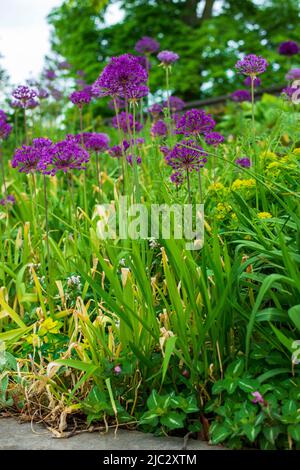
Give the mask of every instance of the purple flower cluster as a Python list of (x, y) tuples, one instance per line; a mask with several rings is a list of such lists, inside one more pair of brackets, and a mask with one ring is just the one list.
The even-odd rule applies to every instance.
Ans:
[(300, 79), (300, 68), (295, 68), (293, 69), (292, 69), (287, 73), (285, 78), (289, 81), (291, 80), (295, 80)]
[(177, 187), (182, 184), (184, 180), (184, 176), (183, 175), (180, 171), (175, 171), (177, 172), (172, 173), (170, 177), (170, 181), (176, 185), (176, 187)]
[(37, 95), (36, 91), (26, 86), (18, 86), (12, 93), (13, 98), (19, 103), (18, 107), (25, 109), (36, 107), (39, 103), (34, 99)]
[(137, 41), (137, 42), (135, 46), (135, 50), (140, 54), (150, 54), (154, 53), (158, 51), (160, 47), (160, 44), (154, 39), (150, 37), (146, 36)]
[(262, 73), (265, 72), (266, 69), (268, 65), (267, 61), (262, 57), (261, 56), (257, 56), (253, 54), (250, 54), (246, 56), (245, 55), (244, 59), (240, 60), (236, 63), (235, 67), (238, 72), (248, 76), (253, 77)]
[(184, 113), (183, 117), (180, 117), (176, 125), (176, 133), (185, 135), (185, 136), (201, 134), (204, 134), (212, 130), (215, 126), (215, 122), (212, 118), (210, 114), (206, 114), (204, 110), (192, 109)]
[(290, 41), (285, 41), (280, 44), (278, 50), (279, 54), (288, 56), (292, 56), (297, 54), (300, 52), (300, 48), (297, 42), (289, 40)]
[[(185, 102), (180, 98), (175, 96), (171, 96), (169, 99), (169, 104), (171, 112), (176, 112), (180, 111), (184, 108), (185, 104)], [(168, 104), (167, 100), (163, 102), (163, 106), (167, 108)]]
[(95, 82), (93, 86), (93, 93), (97, 96), (104, 96), (109, 95), (115, 97), (130, 98), (132, 95), (137, 93), (135, 90), (146, 83), (148, 78), (148, 75), (144, 67), (141, 66), (137, 58), (129, 54), (124, 54), (118, 57), (113, 57), (109, 63), (104, 69), (101, 74)]
[(287, 87), (283, 89), (281, 93), (285, 99), (286, 98), (288, 101), (292, 101), (294, 97), (297, 101), (300, 97), (300, 87), (291, 86), (287, 86)]
[(44, 76), (47, 80), (52, 81), (56, 78), (56, 73), (55, 71), (51, 69), (48, 69), (44, 71)]
[(230, 96), (230, 99), (235, 102), (240, 102), (251, 101), (251, 93), (247, 90), (242, 89), (234, 91)]
[[(130, 154), (126, 156), (126, 159), (127, 161), (130, 165), (131, 167), (133, 164), (133, 158), (132, 154)], [(142, 163), (142, 160), (140, 156), (136, 156), (135, 159), (136, 157), (136, 164), (139, 165)]]
[(163, 106), (161, 104), (155, 103), (148, 108), (148, 111), (153, 117), (157, 117), (160, 113), (161, 114), (163, 110)]
[(169, 67), (179, 59), (179, 55), (177, 53), (171, 52), (173, 51), (163, 50), (165, 51), (161, 51), (157, 56), (158, 59), (161, 63), (163, 65), (166, 67)]
[(108, 149), (109, 143), (110, 140), (108, 135), (103, 133), (90, 133), (87, 137), (85, 141), (85, 145), (86, 149), (95, 151), (96, 152), (102, 152)]
[(204, 138), (206, 143), (207, 144), (216, 147), (220, 144), (224, 142), (224, 136), (217, 132), (210, 132), (206, 133)]
[(203, 167), (207, 160), (206, 158), (207, 154), (203, 149), (192, 140), (188, 139), (176, 144), (172, 150), (166, 152), (165, 157), (166, 163), (174, 169), (181, 171), (188, 171), (190, 172), (194, 170), (198, 171), (202, 167)]
[(45, 99), (49, 97), (49, 93), (46, 89), (40, 88), (38, 88), (37, 91), (37, 97), (41, 100)]
[(69, 97), (69, 98), (71, 102), (79, 107), (81, 107), (85, 104), (89, 104), (92, 98), (92, 96), (88, 89), (84, 89), (79, 91), (74, 91)]
[(44, 162), (48, 159), (50, 152), (52, 148), (52, 143), (50, 139), (43, 138), (39, 138), (33, 140), (32, 146), (24, 145), (16, 150), (12, 160), (12, 167), (18, 169), (19, 172), (28, 174), (28, 173), (36, 171), (41, 171)]
[(162, 137), (167, 135), (167, 127), (166, 123), (162, 120), (157, 120), (159, 121), (154, 122), (151, 128), (151, 135), (154, 137)]
[(141, 123), (137, 121), (134, 124), (134, 119), (132, 114), (128, 114), (128, 115), (123, 111), (118, 115), (118, 119), (116, 115), (112, 120), (113, 127), (117, 129), (119, 124), (121, 130), (126, 134), (135, 129), (136, 132), (139, 132), (143, 127)]
[(238, 165), (244, 168), (249, 168), (251, 165), (251, 161), (248, 157), (244, 157), (242, 158), (237, 159), (236, 158), (235, 163)]
[(7, 122), (7, 117), (4, 111), (2, 110), (0, 110), (0, 139), (4, 139), (3, 140), (7, 138), (11, 132), (12, 128), (10, 124), (8, 123)]
[(0, 205), (3, 206), (11, 205), (15, 204), (16, 200), (15, 202), (15, 197), (12, 195), (7, 195), (7, 196), (1, 199), (0, 200)]

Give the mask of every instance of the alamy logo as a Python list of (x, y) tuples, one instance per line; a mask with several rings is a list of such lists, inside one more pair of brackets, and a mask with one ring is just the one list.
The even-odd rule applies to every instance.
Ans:
[(98, 205), (97, 204), (93, 218), (97, 218), (97, 236), (101, 239), (157, 239), (161, 238), (165, 239), (186, 240), (186, 250), (198, 250), (203, 247), (204, 239), (204, 208), (203, 204), (150, 204), (148, 205), (140, 203), (130, 204), (127, 196), (121, 196), (116, 207), (115, 203)]
[(292, 93), (292, 99), (291, 99), (294, 104), (299, 104), (300, 102), (300, 80), (294, 80), (292, 84), (292, 88), (296, 90)]

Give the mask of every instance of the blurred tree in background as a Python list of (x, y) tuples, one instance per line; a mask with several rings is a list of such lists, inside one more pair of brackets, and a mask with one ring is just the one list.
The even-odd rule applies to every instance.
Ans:
[[(299, 66), (298, 56), (289, 63), (289, 58), (279, 55), (277, 51), (279, 43), (285, 40), (300, 40), (300, 6), (298, 0), (150, 0), (76, 0), (65, 0), (61, 6), (53, 10), (49, 16), (49, 23), (53, 26), (52, 39), (52, 50), (66, 59), (71, 63), (73, 76), (79, 68), (85, 71), (87, 81), (92, 84), (110, 57), (126, 52), (134, 52), (134, 46), (137, 40), (146, 35), (158, 39), (162, 49), (170, 49), (180, 54), (180, 60), (174, 68), (172, 78), (172, 89), (186, 100), (198, 99), (207, 96), (228, 93), (242, 84), (242, 77), (237, 78), (234, 72), (234, 64), (241, 53), (251, 53), (260, 54), (268, 59), (276, 73), (272, 74), (271, 66), (263, 81), (263, 86), (284, 82), (284, 76), (290, 65)], [(111, 4), (117, 4), (125, 15), (118, 24), (108, 25), (105, 21), (105, 15)], [(150, 83), (152, 92), (163, 87), (163, 71), (153, 63)]]

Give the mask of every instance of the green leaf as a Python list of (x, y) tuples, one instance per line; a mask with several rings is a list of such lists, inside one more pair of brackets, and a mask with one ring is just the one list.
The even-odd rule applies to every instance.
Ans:
[(254, 391), (258, 390), (259, 386), (259, 384), (258, 380), (253, 379), (241, 378), (243, 379), (239, 379), (238, 384), (239, 388), (248, 393), (254, 392)]
[(153, 390), (150, 396), (147, 401), (147, 405), (149, 410), (151, 410), (157, 408), (159, 405), (159, 396), (157, 391), (155, 390)]
[(255, 426), (249, 423), (242, 426), (243, 431), (247, 437), (253, 443), (261, 430), (261, 426)]
[(161, 417), (160, 420), (161, 424), (162, 424), (171, 430), (174, 429), (183, 428), (184, 426), (185, 417), (186, 417), (184, 413), (176, 412), (177, 411), (172, 411), (167, 414)]
[(291, 438), (298, 442), (300, 441), (300, 424), (291, 424), (293, 425), (289, 425), (287, 429), (288, 429), (288, 433), (290, 434)]
[(166, 374), (171, 356), (174, 350), (177, 338), (176, 336), (170, 336), (166, 341), (165, 348), (165, 352), (162, 367), (162, 379), (161, 384), (163, 384)]
[(231, 363), (227, 368), (226, 370), (225, 377), (233, 377), (233, 378), (241, 376), (244, 371), (244, 367), (245, 363), (244, 358), (239, 358)]
[(292, 307), (288, 310), (288, 314), (290, 318), (294, 324), (297, 328), (300, 333), (300, 304), (299, 304)]
[(140, 419), (139, 424), (145, 424), (155, 426), (158, 424), (158, 418), (157, 414), (150, 410), (149, 412), (144, 413)]
[(270, 427), (264, 427), (263, 432), (263, 433), (266, 438), (271, 444), (275, 444), (275, 442), (277, 438), (281, 431), (281, 430), (280, 426), (274, 426)]
[(215, 423), (210, 427), (211, 443), (214, 445), (218, 444), (222, 442), (228, 437), (229, 437), (231, 433), (231, 429), (225, 425), (221, 424)]

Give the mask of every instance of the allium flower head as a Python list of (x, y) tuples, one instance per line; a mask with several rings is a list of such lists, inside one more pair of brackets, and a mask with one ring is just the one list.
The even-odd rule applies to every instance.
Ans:
[(212, 118), (210, 114), (206, 114), (204, 110), (192, 109), (185, 113), (178, 121), (176, 125), (176, 134), (183, 134), (186, 136), (190, 135), (194, 135), (206, 133), (212, 130), (215, 126), (215, 122)]
[(28, 103), (30, 104), (32, 99), (34, 99), (37, 95), (36, 91), (26, 86), (19, 86), (12, 92), (12, 96), (21, 103), (21, 107), (25, 109), (28, 108)]
[[(176, 112), (180, 111), (184, 108), (185, 104), (183, 100), (180, 98), (175, 96), (171, 96), (169, 99), (169, 103), (171, 112)], [(163, 102), (163, 106), (167, 108), (168, 104), (167, 100)]]
[(153, 124), (151, 128), (151, 135), (154, 137), (161, 136), (159, 137), (166, 136), (167, 132), (167, 127), (166, 123), (162, 120), (159, 120), (154, 123)]
[[(130, 165), (131, 166), (133, 165), (133, 156), (130, 154), (131, 155), (127, 155), (126, 158), (127, 161)], [(136, 164), (139, 165), (142, 163), (142, 160), (140, 156), (138, 156), (134, 157), (136, 160)]]
[(251, 161), (248, 157), (244, 157), (242, 158), (237, 159), (236, 158), (235, 163), (238, 165), (244, 168), (249, 168), (251, 165)]
[(12, 167), (17, 169), (21, 172), (27, 174), (34, 171), (38, 171), (42, 170), (46, 163), (49, 157), (50, 153), (50, 149), (52, 149), (52, 143), (50, 139), (42, 138), (38, 138), (33, 140), (32, 146), (24, 145), (16, 150), (12, 160)]
[(80, 145), (73, 141), (68, 140), (64, 140), (54, 144), (47, 163), (47, 168), (44, 168), (44, 173), (53, 175), (61, 170), (65, 173), (72, 169), (85, 170), (86, 168), (86, 164), (89, 160), (89, 155), (87, 151), (83, 149)]
[(172, 173), (170, 177), (170, 181), (176, 185), (176, 187), (177, 187), (182, 184), (184, 180), (184, 176), (183, 175), (180, 171), (175, 171), (177, 172)]
[(158, 60), (165, 66), (170, 66), (174, 63), (179, 59), (179, 55), (178, 54), (171, 51), (165, 50), (163, 51), (161, 51), (157, 56)]
[(163, 106), (161, 104), (155, 103), (148, 108), (148, 112), (154, 116), (158, 116), (161, 112), (162, 114)]
[(139, 41), (138, 40), (135, 46), (135, 50), (140, 54), (149, 54), (154, 53), (158, 51), (160, 47), (160, 44), (154, 39), (150, 37), (146, 36), (142, 37)]
[(111, 157), (116, 158), (121, 158), (123, 153), (122, 149), (120, 145), (116, 145), (112, 147), (111, 147), (108, 152)]
[(206, 144), (216, 147), (220, 144), (224, 142), (224, 136), (217, 132), (209, 132), (205, 134), (205, 140)]
[(40, 100), (45, 99), (49, 97), (49, 93), (46, 89), (40, 88), (38, 88), (37, 91), (37, 95)]
[(141, 123), (137, 121), (135, 122), (135, 127), (134, 125), (134, 121), (132, 113), (127, 115), (126, 112), (121, 112), (118, 117), (118, 120), (116, 115), (112, 120), (113, 127), (117, 129), (118, 127), (118, 122), (121, 129), (122, 129), (124, 133), (128, 133), (130, 128), (131, 131), (133, 131), (134, 127), (136, 132), (139, 132), (143, 127)]
[(4, 111), (0, 109), (0, 122), (3, 121), (1, 122), (5, 122), (7, 121), (7, 117), (5, 112)]
[(26, 108), (29, 109), (35, 109), (38, 105), (39, 107), (39, 103), (36, 99), (32, 98), (33, 99), (28, 100)]
[(236, 70), (244, 75), (250, 76), (254, 77), (264, 72), (265, 72), (266, 69), (268, 65), (267, 61), (262, 57), (261, 56), (257, 56), (253, 54), (250, 54), (246, 56), (245, 55), (244, 59), (238, 61), (235, 66)]
[(139, 63), (136, 57), (129, 54), (124, 54), (118, 57), (113, 57), (109, 63), (104, 69), (99, 77), (93, 85), (93, 92), (98, 96), (103, 96), (107, 95), (114, 96), (119, 96), (125, 98), (129, 96), (132, 89), (147, 82), (148, 76), (147, 72)]
[(283, 41), (279, 46), (278, 50), (279, 54), (288, 56), (292, 56), (297, 54), (300, 52), (300, 48), (297, 42), (293, 41)]
[(139, 86), (134, 86), (129, 89), (128, 92), (127, 97), (130, 102), (134, 102), (148, 95), (149, 94), (149, 90), (148, 86), (144, 85), (137, 85)]
[(81, 107), (85, 104), (89, 104), (91, 100), (91, 95), (88, 91), (84, 90), (79, 90), (81, 91), (75, 91), (72, 93), (71, 94), (69, 98), (72, 103), (80, 107)]
[(247, 90), (241, 89), (233, 92), (230, 96), (230, 98), (232, 101), (239, 102), (251, 101), (251, 93)]
[(102, 152), (108, 149), (109, 142), (110, 140), (108, 135), (103, 133), (91, 133), (87, 139), (86, 138), (85, 145), (86, 149), (94, 150), (94, 151), (98, 152)]
[(11, 132), (12, 128), (10, 124), (8, 123), (7, 122), (7, 117), (4, 111), (2, 110), (0, 110), (0, 139), (5, 139), (8, 137)]
[(11, 100), (9, 103), (11, 107), (15, 109), (19, 109), (23, 107), (22, 104), (22, 102), (18, 100)]
[[(261, 85), (261, 79), (259, 77), (255, 77), (253, 81), (253, 85), (255, 88)], [(243, 82), (245, 86), (251, 87), (251, 83), (252, 81), (250, 76), (248, 76), (248, 78), (247, 76)]]
[(292, 69), (287, 73), (285, 77), (287, 81), (294, 80), (300, 79), (300, 68), (296, 68)]
[(56, 78), (56, 73), (55, 71), (51, 69), (46, 69), (44, 73), (44, 77), (48, 80), (52, 81), (53, 80)]
[(190, 172), (194, 170), (198, 171), (202, 167), (203, 167), (207, 160), (206, 158), (207, 154), (203, 149), (192, 140), (185, 140), (180, 143), (177, 143), (174, 147), (170, 152), (166, 154), (165, 159), (167, 164), (176, 170), (184, 171), (188, 171)]
[(1, 199), (0, 200), (0, 205), (3, 206), (14, 205), (16, 201), (14, 196), (12, 195), (7, 195), (7, 196)]

